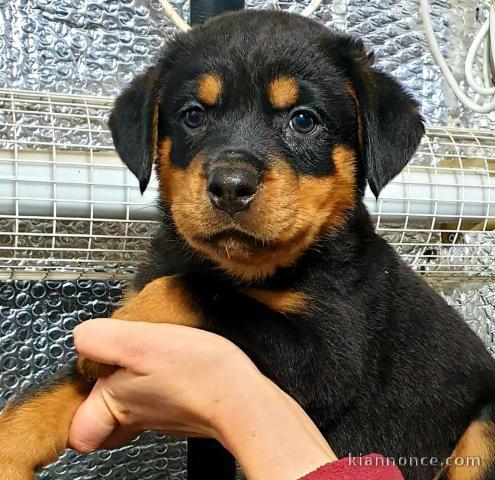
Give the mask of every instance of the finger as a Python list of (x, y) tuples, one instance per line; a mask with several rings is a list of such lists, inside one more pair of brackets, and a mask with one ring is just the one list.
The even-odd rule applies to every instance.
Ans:
[(73, 448), (81, 452), (87, 453), (91, 452), (100, 446), (112, 433), (118, 425), (118, 422), (112, 411), (108, 401), (105, 399), (104, 382), (108, 379), (104, 379), (97, 382), (88, 397), (77, 410), (72, 422), (69, 433), (69, 445)]
[(138, 322), (129, 322), (112, 319), (95, 319), (86, 321), (75, 328), (74, 333), (74, 345), (79, 354), (100, 363), (125, 367), (130, 367), (134, 360), (150, 350), (149, 347), (156, 335), (155, 328), (161, 326)]

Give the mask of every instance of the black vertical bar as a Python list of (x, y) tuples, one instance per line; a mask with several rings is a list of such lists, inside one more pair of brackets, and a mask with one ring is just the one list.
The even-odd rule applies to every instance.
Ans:
[(187, 443), (187, 480), (207, 480), (211, 479), (218, 480), (235, 480), (236, 465), (234, 457), (218, 442), (212, 439), (194, 438), (188, 438)]
[(190, 5), (190, 23), (191, 25), (203, 23), (208, 19), (219, 14), (229, 11), (240, 10), (244, 9), (244, 0), (191, 0)]

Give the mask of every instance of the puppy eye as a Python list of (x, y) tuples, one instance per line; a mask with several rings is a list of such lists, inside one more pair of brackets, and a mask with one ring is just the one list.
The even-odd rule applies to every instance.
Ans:
[(205, 112), (201, 108), (197, 107), (193, 107), (185, 111), (183, 116), (185, 124), (190, 128), (197, 128), (201, 126), (205, 123)]
[(307, 111), (299, 111), (294, 114), (291, 118), (289, 124), (291, 128), (297, 132), (306, 134), (311, 132), (315, 129), (316, 125), (316, 121), (312, 113)]

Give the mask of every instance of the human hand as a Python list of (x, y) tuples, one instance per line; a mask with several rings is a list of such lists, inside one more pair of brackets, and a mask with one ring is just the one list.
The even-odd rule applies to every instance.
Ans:
[(265, 478), (269, 475), (279, 478), (296, 478), (336, 458), (316, 427), (292, 398), (283, 392), (264, 376), (241, 350), (223, 337), (201, 330), (176, 325), (129, 322), (108, 319), (88, 321), (76, 328), (74, 342), (79, 353), (95, 361), (121, 367), (108, 377), (99, 379), (88, 398), (75, 414), (68, 439), (72, 446), (81, 451), (88, 452), (100, 447), (112, 448), (128, 441), (144, 430), (158, 430), (174, 436), (199, 436), (215, 438), (234, 454), (250, 479)]

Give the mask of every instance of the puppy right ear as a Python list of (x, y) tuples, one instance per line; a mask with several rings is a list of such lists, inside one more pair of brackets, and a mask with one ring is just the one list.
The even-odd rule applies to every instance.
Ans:
[(122, 92), (116, 100), (109, 119), (108, 123), (116, 150), (121, 159), (138, 179), (141, 193), (145, 191), (151, 176), (152, 166), (156, 152), (158, 129), (158, 115), (159, 111), (158, 104), (158, 88), (157, 81), (159, 69), (156, 65), (150, 68), (143, 74), (134, 79), (130, 85)]
[(373, 54), (368, 54), (362, 41), (347, 35), (335, 34), (332, 38), (334, 55), (340, 62), (351, 81), (350, 93), (356, 103), (362, 148), (362, 166), (371, 189), (376, 198), (384, 186), (392, 180), (407, 164), (415, 152), (425, 131), (423, 120), (418, 111), (418, 104), (392, 77), (375, 69), (373, 65)]

